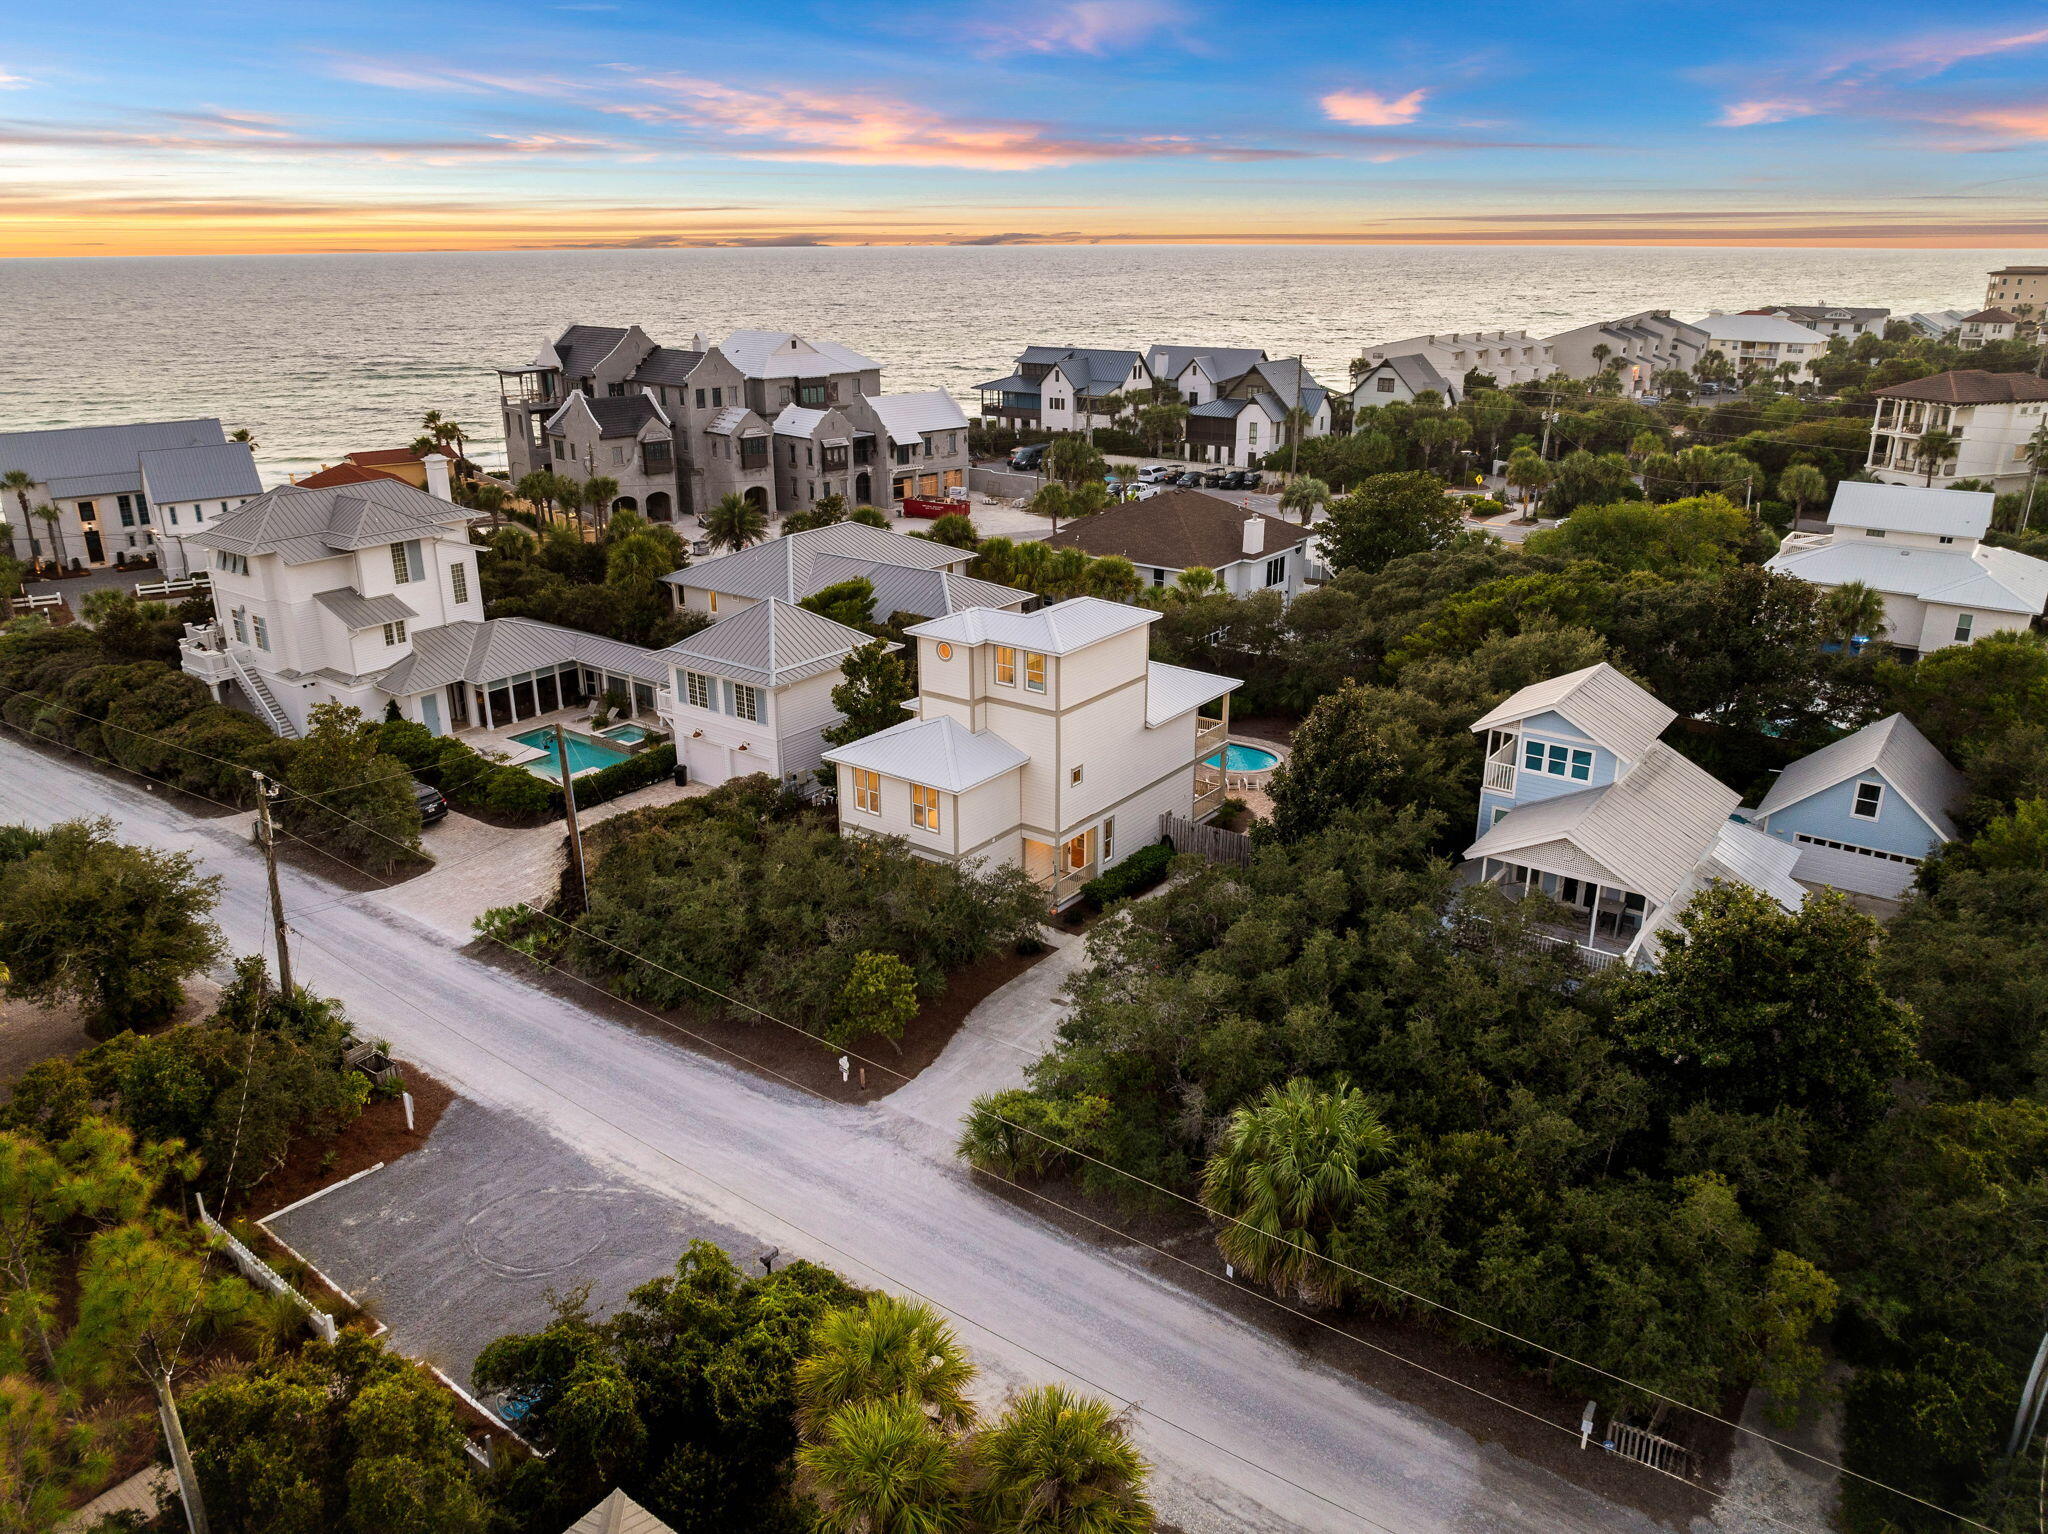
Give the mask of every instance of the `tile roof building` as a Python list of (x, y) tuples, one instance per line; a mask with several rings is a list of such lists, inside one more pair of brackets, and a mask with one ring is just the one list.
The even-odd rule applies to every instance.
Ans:
[[(2030, 374), (1967, 370), (1951, 371), (1871, 391), (1879, 406), (1873, 418), (1868, 469), (1886, 484), (1946, 487), (1964, 479), (1985, 482), (1996, 492), (2025, 488), (2035, 472), (2031, 446), (2048, 423), (2048, 381)], [(1935, 465), (1920, 458), (1920, 440), (1930, 431), (1948, 432), (1954, 452)]]

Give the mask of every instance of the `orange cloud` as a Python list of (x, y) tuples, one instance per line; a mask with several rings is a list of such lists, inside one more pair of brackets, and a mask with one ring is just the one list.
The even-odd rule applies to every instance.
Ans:
[(2024, 107), (1988, 108), (1962, 112), (1945, 119), (1959, 126), (1983, 130), (2011, 141), (2029, 141), (2048, 140), (2048, 104)]
[(1333, 120), (1355, 126), (1397, 126), (1414, 121), (1421, 113), (1427, 89), (1417, 88), (1398, 98), (1387, 97), (1367, 90), (1337, 91), (1324, 95), (1319, 102), (1326, 115)]
[(1762, 99), (1730, 103), (1724, 107), (1718, 125), (1728, 127), (1745, 127), (1778, 122), (1793, 118), (1814, 115), (1820, 111), (1818, 107), (1802, 102), (1774, 99)]

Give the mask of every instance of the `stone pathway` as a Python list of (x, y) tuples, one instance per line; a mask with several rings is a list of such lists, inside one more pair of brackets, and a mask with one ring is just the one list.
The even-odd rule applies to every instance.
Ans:
[(57, 1525), (57, 1534), (81, 1534), (105, 1517), (117, 1512), (132, 1511), (153, 1517), (157, 1511), (159, 1490), (173, 1484), (171, 1473), (166, 1467), (150, 1466), (108, 1490), (68, 1516)]

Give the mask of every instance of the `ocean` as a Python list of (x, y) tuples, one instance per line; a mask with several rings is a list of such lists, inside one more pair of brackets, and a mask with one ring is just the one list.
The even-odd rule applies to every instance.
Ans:
[(1883, 305), (1899, 313), (1979, 304), (1990, 268), (2048, 253), (2008, 251), (1558, 247), (1045, 246), (796, 248), (58, 259), (0, 261), (0, 430), (212, 415), (253, 432), (267, 482), (335, 460), (346, 451), (408, 444), (433, 408), (473, 428), (472, 450), (484, 462), (503, 463), (494, 367), (527, 362), (568, 323), (637, 324), (670, 346), (748, 326), (836, 339), (879, 360), (887, 390), (946, 388), (972, 407), (976, 382), (1004, 375), (1020, 347), (1035, 342), (1141, 347), (1156, 342), (1259, 346), (1276, 356), (1302, 356), (1322, 382), (1341, 388), (1349, 360), (1370, 342), (1435, 331), (1525, 327), (1539, 335), (1652, 307), (1685, 317), (1776, 301)]

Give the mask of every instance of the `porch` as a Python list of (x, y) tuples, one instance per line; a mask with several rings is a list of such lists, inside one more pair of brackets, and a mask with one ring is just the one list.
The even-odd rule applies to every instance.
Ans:
[(422, 712), (434, 715), (424, 720), (432, 728), (460, 735), (502, 733), (554, 715), (592, 711), (600, 701), (610, 700), (615, 719), (643, 722), (658, 728), (656, 683), (576, 661), (566, 661), (482, 683), (457, 682), (422, 698)]
[(1228, 699), (1227, 693), (1223, 700), (1223, 715), (1220, 719), (1197, 715), (1196, 734), (1195, 796), (1191, 815), (1197, 822), (1214, 813), (1227, 795)]
[(1101, 858), (1098, 828), (1091, 828), (1056, 845), (1027, 836), (1022, 840), (1023, 866), (1028, 876), (1048, 892), (1050, 909), (1057, 911), (1078, 900), (1083, 886), (1099, 875)]
[(1532, 936), (1541, 943), (1572, 949), (1589, 968), (1602, 970), (1630, 962), (1628, 958), (1653, 909), (1641, 894), (1595, 881), (1495, 859), (1465, 864), (1458, 872), (1463, 882), (1492, 884), (1510, 898), (1544, 897), (1566, 908), (1568, 914), (1562, 919), (1539, 922)]

